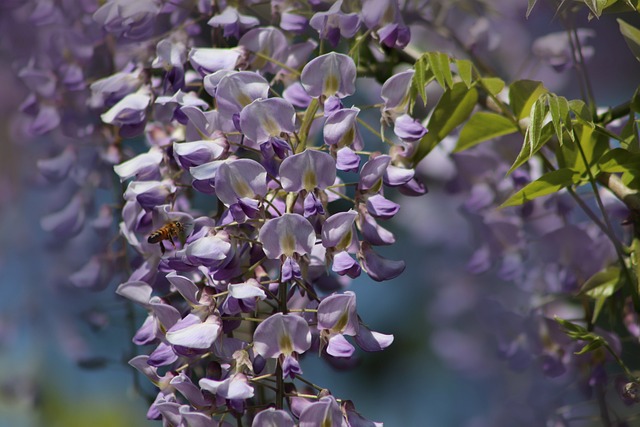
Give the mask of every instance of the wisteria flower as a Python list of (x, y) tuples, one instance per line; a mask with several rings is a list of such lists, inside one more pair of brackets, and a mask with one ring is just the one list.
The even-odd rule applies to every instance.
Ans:
[(332, 52), (315, 58), (311, 61), (303, 68), (301, 76), (301, 82), (308, 94), (313, 97), (324, 97), (337, 96), (341, 98), (351, 95), (355, 92), (356, 66), (352, 58), (346, 55)]
[(239, 39), (241, 34), (249, 29), (259, 25), (259, 21), (256, 17), (240, 14), (236, 7), (228, 6), (219, 14), (215, 15), (208, 21), (208, 25), (217, 28), (223, 27), (224, 31), (223, 35), (227, 38), (232, 37)]
[(296, 358), (296, 354), (301, 354), (307, 351), (311, 345), (311, 333), (307, 322), (301, 317), (295, 315), (289, 314), (276, 313), (259, 324), (254, 333), (254, 349), (256, 353), (265, 358), (276, 358), (282, 356), (281, 361), (285, 376), (293, 377), (302, 373), (301, 369)]
[(318, 12), (313, 16), (309, 22), (311, 27), (318, 31), (320, 38), (328, 40), (335, 49), (341, 36), (348, 39), (352, 37), (358, 32), (361, 23), (358, 13), (345, 13), (340, 10), (344, 1), (338, 0), (325, 12)]

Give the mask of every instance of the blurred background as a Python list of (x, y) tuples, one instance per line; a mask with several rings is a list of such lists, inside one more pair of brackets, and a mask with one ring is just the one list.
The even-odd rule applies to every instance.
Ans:
[[(430, 193), (417, 199), (394, 195), (402, 210), (388, 226), (397, 235), (397, 243), (383, 254), (392, 259), (406, 259), (407, 269), (397, 280), (376, 284), (365, 275), (354, 281), (350, 289), (357, 293), (359, 314), (372, 329), (395, 336), (393, 346), (380, 353), (362, 354), (354, 370), (340, 370), (315, 357), (304, 357), (302, 366), (309, 379), (330, 389), (334, 395), (351, 398), (362, 415), (390, 426), (445, 426), (489, 427), (494, 419), (519, 420), (519, 426), (536, 426), (547, 415), (557, 395), (570, 393), (562, 383), (544, 379), (536, 369), (514, 370), (498, 353), (494, 304), (516, 307), (527, 302), (527, 294), (489, 272), (477, 276), (466, 272), (469, 259), (477, 245), (469, 222), (459, 211), (469, 194), (451, 194), (446, 187), (456, 172), (446, 153), (433, 152), (419, 167)], [(91, 230), (76, 237), (79, 241), (58, 241), (42, 229), (41, 218), (61, 207), (65, 193), (51, 188), (38, 177), (36, 161), (50, 154), (46, 135), (33, 141), (20, 137), (21, 118), (18, 109), (28, 92), (15, 75), (15, 58), (7, 56), (6, 46), (0, 53), (0, 83), (3, 90), (0, 105), (0, 384), (0, 426), (132, 426), (157, 425), (144, 419), (148, 404), (144, 396), (151, 391), (144, 378), (140, 381), (126, 362), (135, 352), (130, 339), (144, 317), (115, 296), (115, 282), (99, 290), (80, 289), (67, 283), (68, 272), (79, 268), (83, 239), (97, 239)], [(563, 30), (552, 10), (542, 1), (525, 20), (526, 1), (492, 1), (493, 13), (481, 17), (452, 10), (447, 18), (458, 28), (460, 37), (477, 37), (477, 53), (507, 81), (519, 78), (543, 80), (546, 87), (572, 99), (581, 96), (571, 69), (561, 74), (532, 54), (531, 47), (537, 37)], [(594, 52), (587, 66), (599, 105), (605, 107), (619, 104), (630, 96), (640, 82), (640, 67), (621, 38), (616, 21), (608, 16), (588, 22), (586, 13), (578, 16), (578, 27), (592, 28), (596, 35), (587, 42)], [(453, 42), (427, 26), (412, 26), (414, 49), (458, 52)], [(14, 30), (3, 20), (2, 32)], [(108, 200), (110, 194), (97, 195)]]

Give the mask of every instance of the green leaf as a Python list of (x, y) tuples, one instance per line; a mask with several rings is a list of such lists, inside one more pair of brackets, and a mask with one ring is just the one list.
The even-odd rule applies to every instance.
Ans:
[(554, 316), (554, 320), (560, 324), (568, 336), (575, 340), (587, 341), (587, 344), (579, 351), (573, 354), (583, 354), (601, 347), (607, 344), (606, 340), (602, 337), (594, 333), (590, 332), (584, 327), (558, 317), (559, 316)]
[(565, 127), (571, 130), (571, 120), (569, 112), (569, 104), (566, 98), (558, 96), (554, 94), (549, 94), (548, 100), (549, 110), (551, 114), (552, 121), (560, 146), (563, 142), (563, 132)]
[[(526, 130), (522, 148), (514, 163), (506, 174), (512, 173), (515, 169), (531, 158), (551, 137), (552, 133), (546, 132), (543, 133), (543, 122), (547, 113), (546, 96), (540, 96), (534, 103), (533, 108), (531, 108), (529, 124)], [(551, 124), (545, 125), (549, 130)]]
[[(429, 69), (429, 65), (425, 56), (424, 55), (418, 59), (414, 65), (414, 74), (412, 80), (411, 89), (413, 93), (420, 97), (424, 104), (426, 105), (427, 99), (426, 90), (426, 86), (433, 78), (433, 72)], [(411, 97), (412, 98), (412, 106), (416, 96), (415, 95)]]
[(621, 131), (620, 136), (621, 140), (620, 144), (622, 148), (624, 148), (631, 152), (636, 153), (640, 152), (640, 144), (638, 136), (638, 128), (637, 123), (634, 118), (634, 114), (630, 112), (627, 122)]
[(520, 205), (539, 197), (554, 193), (573, 184), (573, 179), (576, 172), (569, 169), (559, 169), (545, 174), (536, 180), (530, 183), (505, 201), (500, 207), (501, 208)]
[(528, 0), (528, 5), (525, 17), (528, 18), (531, 12), (537, 1), (538, 0)]
[(634, 94), (631, 99), (630, 103), (630, 107), (632, 111), (636, 113), (640, 113), (640, 86), (635, 90)]
[(453, 81), (452, 74), (450, 68), (449, 62), (449, 58), (447, 54), (439, 52), (428, 52), (427, 56), (431, 70), (432, 70), (437, 81), (441, 87), (451, 89), (453, 85)]
[(546, 97), (541, 96), (535, 102), (531, 110), (530, 121), (525, 137), (528, 135), (530, 142), (530, 152), (529, 156), (532, 156), (535, 148), (539, 146), (542, 134), (543, 121), (544, 121), (547, 111)]
[(640, 170), (640, 153), (634, 153), (622, 148), (616, 148), (606, 152), (598, 161), (600, 171), (612, 173), (625, 172), (632, 170)]
[(609, 138), (588, 125), (581, 122), (574, 123), (573, 132), (577, 140), (567, 140), (556, 152), (559, 167), (571, 169), (579, 173), (580, 179), (573, 183), (578, 184), (585, 183), (588, 179), (587, 167), (580, 153), (580, 147), (582, 147), (589, 169), (591, 169), (592, 174), (596, 175), (599, 171), (598, 161), (603, 154), (609, 149)]
[(632, 52), (635, 57), (640, 61), (640, 30), (620, 19), (617, 19), (620, 29), (620, 31), (624, 38), (628, 46)]
[(444, 92), (434, 110), (427, 126), (429, 131), (419, 142), (418, 147), (412, 159), (414, 165), (424, 158), (435, 146), (458, 126), (464, 122), (471, 114), (478, 100), (478, 92), (474, 87), (467, 89), (466, 85), (462, 82), (456, 82), (450, 91)]
[(589, 127), (594, 128), (595, 126), (591, 113), (587, 105), (581, 100), (570, 100), (569, 103), (569, 107), (571, 111), (575, 114), (577, 119), (585, 124), (589, 125)]
[(602, 12), (607, 5), (608, 1), (606, 0), (583, 0), (584, 2), (594, 15), (599, 18), (601, 16)]
[(454, 152), (462, 151), (478, 144), (484, 141), (497, 137), (513, 133), (518, 131), (518, 127), (512, 122), (503, 116), (495, 113), (485, 112), (477, 112), (471, 117), (461, 130)]
[(547, 89), (543, 86), (542, 82), (529, 80), (518, 80), (510, 85), (509, 94), (510, 105), (517, 119), (520, 120), (528, 116), (530, 113), (531, 108), (535, 102), (542, 94), (547, 92)]
[(622, 183), (630, 189), (636, 191), (640, 191), (640, 171), (634, 171), (630, 171), (623, 173), (621, 177)]
[(619, 266), (612, 265), (596, 273), (587, 280), (582, 286), (580, 292), (581, 293), (591, 296), (593, 298), (606, 295), (612, 295), (611, 289), (611, 285), (621, 284), (621, 270)]
[(503, 90), (505, 86), (505, 82), (501, 79), (496, 77), (487, 77), (485, 78), (481, 78), (480, 81), (483, 88), (488, 91), (491, 95), (495, 96), (499, 94)]
[(513, 164), (507, 173), (507, 175), (512, 173), (516, 169), (526, 162), (549, 141), (554, 133), (552, 122), (548, 122), (542, 129), (537, 146), (532, 146), (530, 136), (526, 132), (524, 139), (522, 148)]
[(610, 297), (622, 286), (623, 282), (621, 275), (621, 269), (617, 266), (610, 266), (596, 273), (584, 283), (580, 292), (581, 294), (585, 294), (594, 299), (595, 299), (595, 303), (592, 318), (592, 323), (596, 322), (603, 307), (606, 300)]
[(467, 88), (471, 88), (472, 76), (472, 65), (471, 61), (467, 60), (463, 60), (457, 59), (455, 63), (458, 70), (458, 74), (467, 87)]
[(598, 336), (594, 336), (594, 338), (580, 350), (578, 352), (574, 352), (574, 354), (579, 355), (595, 350), (601, 347), (605, 344), (605, 340), (602, 337)]
[(572, 338), (581, 339), (589, 334), (588, 330), (584, 327), (564, 319), (557, 317), (559, 316), (554, 316), (554, 320), (560, 324), (564, 328), (565, 332)]

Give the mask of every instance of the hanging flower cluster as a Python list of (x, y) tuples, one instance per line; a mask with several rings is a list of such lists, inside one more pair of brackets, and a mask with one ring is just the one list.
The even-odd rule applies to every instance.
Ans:
[[(415, 195), (427, 192), (402, 157), (427, 130), (407, 115), (407, 106), (394, 105), (395, 144), (378, 135), (368, 141), (359, 131), (360, 109), (345, 103), (345, 98), (356, 94), (357, 67), (351, 56), (339, 52), (317, 53), (318, 43), (312, 39), (296, 42), (295, 35), (313, 29), (333, 47), (361, 32), (387, 48), (402, 47), (409, 42), (409, 30), (403, 22), (396, 1), (366, 1), (358, 5), (271, 4), (278, 26), (263, 26), (259, 18), (231, 5), (217, 9), (207, 3), (111, 0), (65, 18), (65, 6), (53, 7), (59, 22), (75, 23), (79, 38), (94, 25), (82, 62), (77, 54), (58, 58), (76, 63), (64, 76), (78, 92), (73, 107), (100, 117), (83, 130), (102, 143), (95, 159), (101, 166), (110, 164), (122, 184), (123, 203), (118, 213), (106, 206), (94, 226), (107, 231), (115, 216), (125, 248), (109, 257), (95, 257), (76, 277), (87, 287), (95, 287), (105, 260), (124, 262), (130, 273), (116, 291), (148, 312), (132, 340), (139, 346), (153, 346), (149, 353), (135, 357), (129, 363), (155, 383), (159, 391), (147, 415), (172, 426), (226, 426), (229, 419), (245, 419), (253, 425), (360, 425), (365, 421), (350, 403), (305, 380), (300, 358), (311, 351), (333, 360), (353, 358), (357, 348), (377, 352), (392, 344), (393, 336), (370, 330), (357, 315), (356, 293), (344, 290), (349, 280), (365, 273), (376, 282), (393, 279), (403, 272), (406, 263), (383, 257), (375, 247), (393, 244), (396, 237), (380, 223), (393, 217), (400, 207), (384, 195), (392, 188)], [(54, 131), (62, 124), (64, 111), (53, 107), (70, 89), (57, 86), (59, 69), (43, 70), (31, 62), (20, 74), (33, 87), (31, 131), (38, 134)], [(64, 209), (42, 220), (44, 229), (71, 236), (81, 231), (90, 205), (84, 195), (93, 191), (86, 182)], [(53, 181), (60, 180), (79, 167), (78, 148), (70, 143), (56, 157), (39, 162), (41, 173)], [(88, 85), (82, 73), (109, 51), (112, 71), (96, 76)], [(106, 48), (94, 53), (90, 46), (102, 43)], [(378, 151), (390, 142), (391, 154)], [(202, 35), (208, 28), (214, 40)], [(141, 136), (147, 145), (140, 150)]]

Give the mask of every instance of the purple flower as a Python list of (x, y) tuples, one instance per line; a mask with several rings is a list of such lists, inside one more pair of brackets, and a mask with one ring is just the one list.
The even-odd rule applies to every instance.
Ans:
[[(104, 123), (111, 124), (120, 127), (132, 128), (140, 132), (143, 130), (139, 127), (143, 125), (146, 119), (146, 110), (151, 101), (151, 97), (146, 92), (146, 90), (141, 90), (136, 93), (132, 94), (126, 96), (100, 117)], [(132, 135), (132, 133), (127, 133), (127, 135)]]
[(166, 333), (166, 338), (168, 342), (174, 346), (186, 347), (187, 348), (205, 350), (210, 348), (218, 337), (221, 331), (221, 323), (220, 318), (214, 315), (208, 316), (203, 322), (197, 315), (189, 314), (183, 319), (174, 324)]
[(336, 156), (336, 169), (351, 172), (357, 172), (359, 167), (360, 161), (360, 156), (348, 147), (343, 147), (337, 151)]
[(300, 82), (294, 82), (285, 89), (281, 96), (295, 107), (302, 108), (307, 108), (313, 98), (309, 96)]
[(231, 117), (236, 114), (240, 113), (242, 109), (254, 101), (262, 98), (267, 99), (269, 91), (269, 83), (259, 73), (244, 71), (242, 72), (231, 72), (221, 77), (215, 88), (215, 97), (218, 111), (225, 117)]
[(416, 72), (412, 69), (392, 75), (383, 85), (381, 91), (381, 96), (384, 101), (384, 112), (390, 111), (396, 114), (402, 114), (406, 113), (409, 105), (410, 97), (410, 90), (413, 77)]
[(294, 422), (291, 417), (288, 413), (282, 410), (277, 410), (274, 408), (268, 408), (256, 414), (251, 427), (265, 427), (269, 426), (286, 427), (295, 427)]
[(201, 165), (210, 162), (219, 158), (226, 152), (228, 145), (224, 136), (219, 136), (212, 140), (204, 140), (178, 143), (176, 142), (173, 143), (173, 151), (175, 159), (183, 168), (188, 170), (192, 167)]
[(339, 405), (332, 395), (321, 397), (317, 402), (312, 403), (305, 408), (300, 415), (299, 427), (313, 427), (317, 426), (340, 427), (343, 425), (343, 417)]
[(176, 188), (171, 182), (151, 181), (131, 181), (128, 186), (123, 196), (125, 200), (137, 201), (144, 210), (151, 210), (156, 206), (168, 203), (170, 196), (175, 192)]
[(358, 214), (355, 210), (350, 210), (347, 212), (340, 212), (333, 215), (324, 222), (322, 229), (322, 245), (327, 248), (335, 248), (338, 252), (352, 247), (355, 241), (356, 236), (354, 224)]
[(143, 82), (140, 75), (140, 70), (136, 70), (132, 72), (119, 72), (98, 80), (90, 85), (91, 93), (91, 97), (88, 103), (92, 108), (102, 108), (108, 106), (112, 106), (129, 94), (135, 93), (141, 86)]
[(362, 5), (362, 18), (365, 24), (369, 29), (373, 29), (378, 37), (381, 44), (391, 48), (403, 48), (410, 42), (410, 30), (405, 24), (402, 17), (397, 0), (363, 0)]
[(160, 6), (156, 0), (143, 0), (132, 2), (125, 0), (109, 0), (104, 4), (94, 13), (93, 18), (96, 22), (103, 27), (105, 31), (130, 40), (140, 40), (145, 38), (151, 34), (156, 18), (160, 11)]
[(364, 164), (360, 173), (360, 179), (358, 185), (359, 191), (378, 192), (382, 185), (382, 179), (391, 161), (390, 155), (381, 155), (371, 159)]
[(306, 150), (301, 153), (290, 156), (283, 160), (280, 167), (280, 174), (282, 186), (285, 191), (292, 192), (298, 192), (304, 190), (311, 192), (316, 189), (322, 190), (334, 184), (336, 176), (336, 172), (335, 161), (332, 156), (327, 153), (316, 150)]
[(346, 55), (332, 52), (315, 58), (311, 61), (303, 68), (301, 76), (301, 82), (308, 94), (313, 97), (322, 97), (337, 96), (341, 98), (351, 95), (355, 92), (356, 66), (352, 58)]
[(71, 200), (65, 207), (58, 211), (45, 216), (40, 221), (43, 230), (51, 232), (59, 238), (69, 238), (78, 234), (83, 228), (85, 221), (85, 212), (83, 198), (78, 194), (71, 199)]
[[(229, 256), (232, 246), (227, 240), (217, 236), (206, 235), (188, 244), (184, 250), (184, 254), (188, 262), (193, 265), (203, 265), (213, 269), (221, 267), (229, 260)], [(219, 235), (224, 235), (224, 233), (219, 233)]]
[(276, 358), (284, 355), (283, 368), (286, 376), (290, 373), (301, 373), (299, 366), (294, 354), (301, 354), (307, 351), (311, 345), (311, 333), (307, 322), (300, 316), (289, 314), (277, 313), (269, 317), (259, 324), (254, 333), (254, 349), (256, 353), (265, 358)]
[(367, 198), (366, 205), (368, 213), (374, 217), (382, 219), (389, 219), (393, 217), (398, 211), (401, 206), (385, 198), (381, 194), (376, 194)]
[(292, 134), (295, 130), (295, 111), (292, 105), (282, 98), (270, 98), (268, 99), (259, 99), (252, 102), (241, 110), (240, 115), (240, 128), (246, 137), (258, 144), (262, 144), (276, 138), (282, 138), (283, 134)]
[(58, 182), (66, 178), (69, 172), (76, 160), (75, 150), (70, 146), (69, 146), (57, 156), (47, 159), (38, 160), (37, 165), (39, 171), (45, 178), (51, 182)]
[(355, 349), (342, 335), (348, 335), (353, 336), (357, 334), (359, 326), (356, 308), (356, 298), (353, 292), (348, 291), (343, 294), (334, 294), (324, 299), (318, 306), (318, 328), (322, 330), (322, 338), (327, 341), (327, 352), (330, 356), (347, 358), (351, 357)]
[(315, 231), (309, 221), (299, 214), (293, 214), (287, 213), (280, 217), (268, 220), (262, 227), (259, 233), (259, 239), (263, 246), (263, 250), (269, 259), (276, 259), (282, 256), (291, 257), (295, 254), (302, 256), (311, 253), (313, 247), (315, 242)]
[(261, 28), (255, 28), (250, 30), (242, 36), (237, 44), (253, 54), (251, 54), (248, 62), (251, 69), (258, 70), (269, 73), (276, 73), (279, 68), (275, 62), (269, 61), (269, 58), (282, 63), (285, 59), (286, 49), (289, 43), (283, 33), (279, 29), (272, 27), (263, 27)]
[(357, 125), (357, 117), (360, 109), (353, 107), (348, 109), (339, 109), (330, 114), (327, 118), (323, 129), (324, 141), (327, 145), (334, 145), (339, 148), (352, 146), (356, 150), (361, 150), (364, 145), (362, 138)]
[(227, 6), (222, 13), (214, 16), (208, 21), (208, 25), (209, 25), (215, 28), (224, 28), (224, 32), (223, 34), (225, 38), (234, 37), (239, 40), (240, 34), (251, 28), (259, 25), (259, 21), (256, 17), (240, 14), (236, 8), (231, 6)]
[(201, 76), (223, 70), (231, 70), (235, 69), (237, 64), (245, 54), (242, 48), (232, 48), (228, 49), (218, 48), (192, 48), (189, 53), (189, 60), (194, 69), (199, 72)]
[(360, 16), (356, 13), (352, 13), (346, 14), (341, 11), (343, 0), (338, 0), (325, 12), (317, 12), (311, 19), (309, 23), (311, 27), (317, 30), (321, 39), (325, 39), (329, 41), (331, 45), (335, 48), (340, 40), (340, 36), (350, 39), (357, 33), (360, 28)]
[[(564, 31), (548, 34), (535, 40), (532, 46), (532, 50), (535, 55), (559, 72), (563, 71), (574, 65), (571, 44), (568, 33)], [(585, 46), (587, 39), (595, 36), (595, 31), (591, 29), (580, 28), (575, 30), (582, 49), (582, 55), (586, 60), (593, 56), (594, 52), (594, 48), (590, 46)]]
[(370, 244), (366, 242), (361, 243), (362, 264), (368, 275), (375, 281), (383, 281), (392, 279), (400, 275), (405, 270), (405, 262), (401, 260), (397, 261), (387, 259), (379, 255), (372, 250)]
[(153, 179), (159, 176), (159, 166), (163, 158), (163, 151), (152, 148), (146, 153), (141, 154), (133, 158), (118, 165), (114, 166), (115, 173), (119, 176), (121, 181), (134, 177), (138, 180)]
[(342, 276), (346, 275), (351, 278), (355, 278), (361, 275), (361, 268), (357, 261), (353, 259), (351, 255), (347, 251), (343, 251), (335, 254), (333, 259), (332, 270), (333, 271)]
[(244, 199), (253, 199), (263, 197), (267, 192), (266, 176), (267, 174), (263, 166), (254, 160), (246, 159), (237, 159), (221, 163), (217, 169), (215, 180), (216, 193), (219, 199), (228, 206), (230, 206), (240, 202)]
[(411, 142), (415, 142), (419, 140), (427, 133), (427, 129), (423, 126), (416, 120), (404, 113), (395, 120), (394, 132), (398, 137), (404, 141)]
[(254, 389), (249, 383), (245, 374), (237, 373), (222, 381), (218, 381), (207, 378), (200, 379), (198, 384), (202, 389), (220, 397), (233, 400), (238, 399), (248, 399), (254, 396)]
[(182, 70), (187, 58), (186, 46), (183, 42), (174, 40), (167, 38), (159, 41), (156, 46), (156, 56), (151, 65), (154, 68), (161, 68), (168, 70), (175, 68)]

